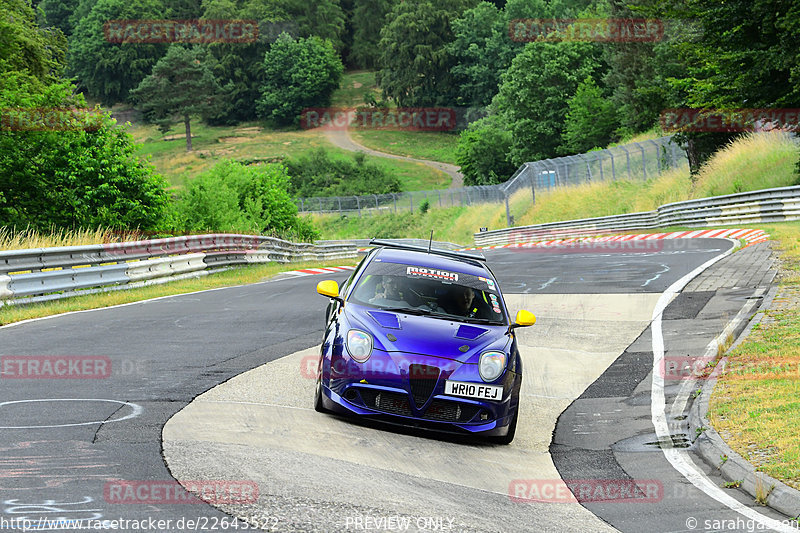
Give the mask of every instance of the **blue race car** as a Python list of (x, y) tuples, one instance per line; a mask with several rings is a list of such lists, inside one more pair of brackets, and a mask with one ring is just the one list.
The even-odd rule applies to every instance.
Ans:
[(520, 311), (512, 324), (497, 282), (481, 255), (402, 245), (383, 241), (372, 241), (375, 245), (340, 289), (335, 281), (321, 281), (317, 287), (318, 293), (331, 298), (317, 376), (315, 410), (366, 417), (400, 425), (491, 437), (496, 442), (507, 444), (513, 440), (517, 422), (522, 370), (514, 329), (535, 324), (535, 317), (528, 311)]

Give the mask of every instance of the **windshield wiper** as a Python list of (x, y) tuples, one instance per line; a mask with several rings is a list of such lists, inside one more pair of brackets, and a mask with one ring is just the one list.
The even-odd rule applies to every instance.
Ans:
[(433, 311), (423, 308), (401, 307), (385, 307), (383, 308), (379, 308), (383, 311), (402, 313), (418, 315), (431, 315)]
[(479, 324), (496, 325), (505, 325), (495, 320), (486, 318), (472, 317), (462, 317), (459, 319), (466, 322)]

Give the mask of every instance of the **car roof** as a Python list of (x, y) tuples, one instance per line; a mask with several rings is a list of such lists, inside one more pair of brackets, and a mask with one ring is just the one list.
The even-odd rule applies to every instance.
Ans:
[(454, 271), (475, 276), (489, 276), (493, 277), (488, 269), (484, 265), (477, 261), (468, 258), (460, 259), (453, 256), (446, 256), (422, 251), (418, 251), (394, 248), (388, 248), (380, 247), (373, 257), (373, 261), (377, 258), (387, 262), (410, 264), (426, 268), (430, 268)]

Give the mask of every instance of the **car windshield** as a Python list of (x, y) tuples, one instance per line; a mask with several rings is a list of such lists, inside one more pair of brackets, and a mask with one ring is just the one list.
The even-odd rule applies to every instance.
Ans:
[(495, 281), (488, 277), (417, 266), (418, 265), (375, 261), (367, 267), (350, 297), (349, 301), (394, 312), (403, 312), (451, 319), (455, 318), (469, 322), (504, 325), (506, 321), (501, 298)]

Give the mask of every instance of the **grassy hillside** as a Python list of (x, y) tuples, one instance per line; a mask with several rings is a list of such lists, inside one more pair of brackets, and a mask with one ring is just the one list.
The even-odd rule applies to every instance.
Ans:
[[(746, 136), (717, 153), (701, 171), (693, 184), (687, 171), (674, 170), (647, 181), (623, 181), (595, 183), (537, 193), (537, 205), (531, 205), (530, 191), (521, 191), (511, 199), (511, 211), (515, 214), (516, 226), (651, 210), (665, 203), (766, 188), (793, 185), (800, 182), (795, 170), (799, 154), (797, 145), (784, 135), (772, 133)], [(387, 238), (425, 238), (433, 228), (437, 239), (466, 244), (473, 243), (473, 233), (483, 226), (495, 229), (506, 227), (505, 207), (501, 204), (487, 204), (468, 208), (431, 208), (428, 213), (402, 213), (360, 217), (355, 216), (321, 215), (314, 217), (315, 225), (321, 230), (323, 239), (380, 237)]]
[[(142, 123), (132, 124), (126, 127), (140, 146), (136, 154), (149, 159), (159, 172), (163, 174), (174, 188), (180, 188), (190, 179), (210, 168), (219, 160), (230, 159), (245, 161), (277, 161), (304, 155), (320, 147), (326, 148), (334, 158), (351, 158), (353, 153), (334, 147), (327, 139), (324, 131), (287, 128), (270, 128), (258, 121), (232, 126), (208, 126), (195, 119), (192, 123), (193, 152), (186, 152), (183, 125), (178, 123), (167, 135), (160, 132), (156, 126)], [(452, 161), (457, 136), (450, 134), (383, 131), (366, 131), (364, 144), (385, 151), (419, 158)], [(452, 180), (444, 173), (422, 164), (368, 156), (368, 161), (393, 172), (398, 176), (404, 190), (422, 190), (447, 188)], [(363, 105), (366, 94), (381, 96), (375, 85), (375, 72), (355, 71), (345, 74), (339, 90), (334, 94), (332, 105), (336, 107), (351, 107)], [(115, 106), (114, 111), (124, 111), (126, 106)]]

